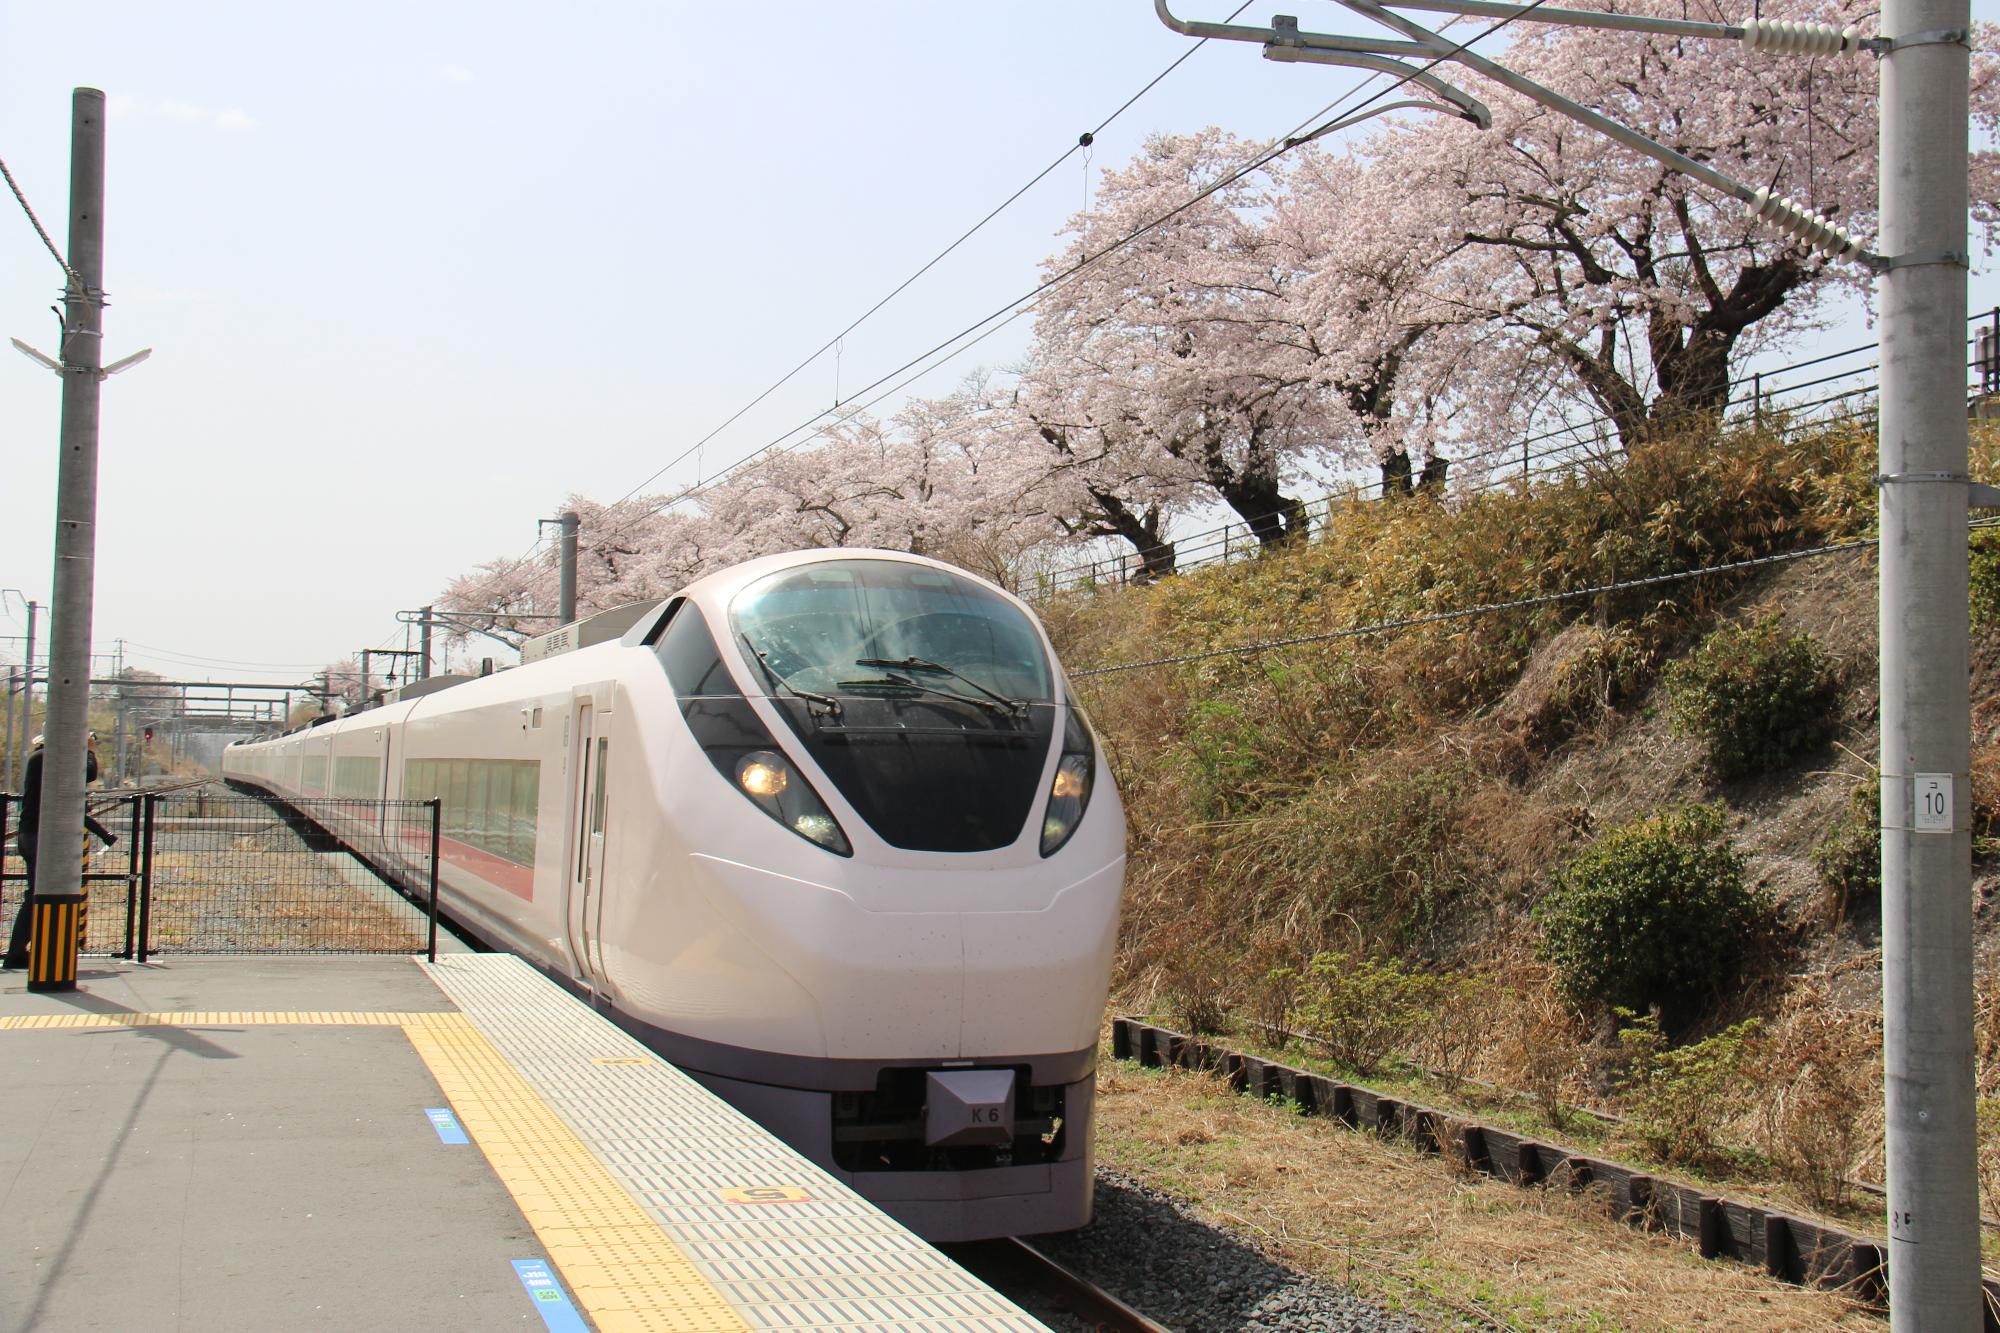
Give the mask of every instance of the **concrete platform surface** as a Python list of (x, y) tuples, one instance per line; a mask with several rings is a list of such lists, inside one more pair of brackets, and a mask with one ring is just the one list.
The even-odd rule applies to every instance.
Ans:
[[(445, 1103), (425, 1064), (397, 1025), (235, 1025), (192, 1022), (187, 1025), (0, 1030), (0, 1330), (26, 1330), (539, 1329), (544, 1326), (510, 1261), (545, 1257), (512, 1199), (475, 1147), (445, 1145), (424, 1112)], [(235, 957), (135, 966), (86, 960), (78, 991), (68, 996), (27, 995), (20, 972), (0, 983), (0, 1016), (321, 1009), (340, 1013), (448, 1011), (453, 1006), (408, 958), (259, 959)]]
[(750, 1329), (865, 1333), (1034, 1333), (1043, 1326), (516, 958), (467, 954), (429, 964), (401, 957), (175, 957), (143, 965), (86, 959), (75, 993), (30, 995), (20, 972), (0, 976), (0, 1330), (544, 1330), (548, 1333), (749, 1333)]

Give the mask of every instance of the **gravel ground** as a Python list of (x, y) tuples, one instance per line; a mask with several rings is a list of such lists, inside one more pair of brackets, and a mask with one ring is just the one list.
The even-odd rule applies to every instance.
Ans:
[(1194, 1217), (1177, 1200), (1112, 1171), (1097, 1172), (1094, 1221), (1081, 1231), (1032, 1238), (1034, 1244), (1056, 1260), (1177, 1333), (1235, 1333), (1270, 1329), (1298, 1333), (1418, 1333), (1422, 1326), (1274, 1262), (1247, 1243)]

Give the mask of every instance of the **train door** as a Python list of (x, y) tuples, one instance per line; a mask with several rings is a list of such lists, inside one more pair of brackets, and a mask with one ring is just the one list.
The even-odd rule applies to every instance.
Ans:
[(605, 836), (609, 759), (608, 717), (588, 701), (577, 705), (572, 735), (571, 771), (576, 777), (572, 788), (570, 858), (568, 867), (567, 924), (571, 951), (581, 979), (596, 979), (602, 972), (602, 954), (597, 937), (605, 859)]

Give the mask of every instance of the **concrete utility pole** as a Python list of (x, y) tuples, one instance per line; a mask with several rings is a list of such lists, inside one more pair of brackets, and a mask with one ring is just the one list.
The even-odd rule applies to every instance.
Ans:
[(11, 666), (8, 669), (8, 685), (4, 706), (0, 706), (0, 720), (4, 721), (4, 739), (0, 739), (0, 789), (11, 791), (16, 789), (16, 776), (14, 747), (16, 720), (14, 694), (19, 685), (19, 669)]
[(77, 928), (83, 902), (79, 850), (82, 846), (93, 601), (102, 346), (105, 128), (105, 95), (97, 89), (79, 88), (73, 92), (70, 215), (67, 255), (72, 274), (65, 293), (63, 343), (59, 351), (63, 386), (53, 588), (53, 608), (39, 842), (50, 853), (37, 859), (29, 990), (74, 990), (76, 982)]
[(1880, 251), (1891, 261), (1878, 286), (1882, 312), (1880, 416), (1880, 645), (1884, 1034), (1891, 1327), (1898, 1331), (1978, 1328), (1981, 1314), (1973, 1041), (1973, 923), (1970, 890), (1968, 632), (1968, 436), (1962, 340), (1967, 311), (1969, 0), (1885, 0), (1880, 31), (1896, 42), (1880, 62)]
[(569, 624), (576, 619), (577, 573), (577, 540), (580, 521), (575, 511), (563, 511), (559, 516), (559, 624)]

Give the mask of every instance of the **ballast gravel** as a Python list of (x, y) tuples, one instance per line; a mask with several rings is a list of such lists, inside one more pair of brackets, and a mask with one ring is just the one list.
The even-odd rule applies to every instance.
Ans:
[(1176, 1199), (1111, 1170), (1097, 1171), (1093, 1223), (1079, 1231), (1029, 1238), (1045, 1254), (1176, 1333), (1247, 1333), (1266, 1330), (1294, 1333), (1421, 1333), (1422, 1326), (1401, 1315), (1389, 1313), (1314, 1278), (1276, 1263), (1252, 1246), (1196, 1218)]

